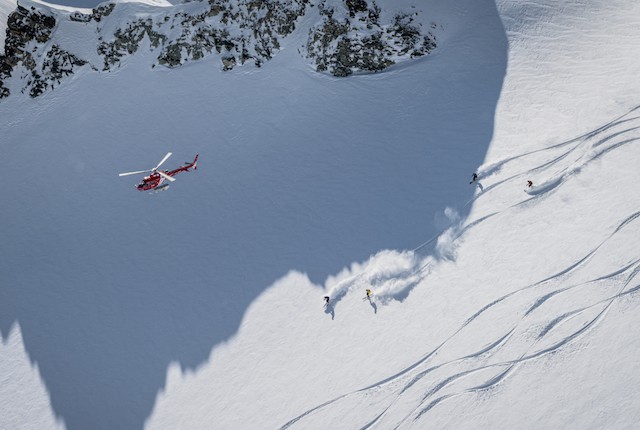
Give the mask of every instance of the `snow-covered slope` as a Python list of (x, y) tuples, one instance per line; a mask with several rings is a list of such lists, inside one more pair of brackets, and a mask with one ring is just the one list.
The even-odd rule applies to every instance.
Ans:
[[(633, 390), (640, 378), (634, 361), (640, 346), (633, 331), (638, 313), (640, 215), (637, 188), (640, 132), (637, 29), (640, 8), (631, 2), (543, 1), (538, 3), (430, 0), (419, 5), (421, 21), (438, 23), (438, 47), (430, 56), (409, 59), (380, 73), (340, 79), (314, 71), (300, 51), (320, 16), (306, 13), (274, 57), (259, 68), (241, 67), (223, 73), (216, 55), (174, 69), (157, 67), (157, 50), (141, 48), (108, 74), (85, 68), (33, 100), (15, 91), (0, 103), (1, 167), (5, 204), (2, 209), (0, 328), (5, 344), (0, 351), (5, 381), (40, 404), (50, 399), (52, 414), (13, 414), (16, 428), (279, 428), (631, 428), (640, 418)], [(147, 195), (134, 190), (132, 178), (117, 178), (116, 172), (152, 167), (169, 149), (176, 155), (166, 163), (169, 168), (200, 153), (199, 170), (179, 175), (167, 192)], [(385, 14), (411, 9), (411, 1), (378, 1)], [(0, 405), (17, 410), (10, 393), (1, 391)], [(481, 177), (477, 185), (467, 184), (476, 168)], [(333, 302), (323, 310), (322, 296), (329, 294)], [(373, 300), (363, 300), (367, 288), (373, 289)]]
[(30, 365), (29, 357), (25, 350), (19, 328), (15, 328), (5, 337), (0, 345), (0, 375), (2, 375), (2, 384), (0, 384), (0, 398), (3, 412), (0, 416), (0, 428), (6, 429), (17, 428), (52, 429), (64, 429), (64, 425), (56, 419), (50, 406), (50, 400), (46, 388), (42, 383), (37, 367)]
[[(360, 277), (345, 282), (353, 290), (335, 306), (335, 320), (329, 325), (307, 303), (313, 291), (297, 293), (303, 280), (293, 277), (277, 285), (254, 304), (233, 343), (215, 349), (208, 365), (194, 374), (181, 374), (176, 366), (170, 370), (167, 392), (160, 396), (148, 428), (197, 427), (203, 422), (229, 427), (290, 428), (550, 428), (632, 428), (640, 419), (633, 393), (640, 377), (634, 364), (640, 345), (632, 328), (637, 321), (638, 253), (638, 179), (638, 123), (637, 99), (638, 47), (632, 41), (637, 28), (638, 7), (622, 2), (597, 8), (576, 2), (560, 9), (556, 3), (539, 4), (540, 10), (514, 2), (502, 2), (500, 9), (510, 42), (509, 69), (497, 108), (497, 129), (479, 182), (483, 188), (465, 225), (454, 245), (456, 260), (429, 266), (428, 276), (419, 270), (430, 261), (385, 252), (352, 272)], [(387, 302), (386, 290), (416, 284), (406, 302)], [(282, 307), (283, 298), (296, 297), (280, 318), (269, 309)], [(381, 295), (370, 304), (360, 301), (366, 287)], [(537, 192), (523, 193), (528, 178), (535, 182)], [(246, 406), (261, 412), (246, 418)], [(288, 319), (303, 307), (299, 321)], [(602, 31), (588, 31), (595, 22)]]
[(10, 13), (15, 10), (17, 4), (15, 0), (1, 0), (0, 3), (0, 55), (4, 54), (4, 47), (6, 35), (7, 23), (7, 19)]

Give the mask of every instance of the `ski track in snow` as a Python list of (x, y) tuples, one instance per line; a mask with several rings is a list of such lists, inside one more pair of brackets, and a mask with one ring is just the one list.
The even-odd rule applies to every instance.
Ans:
[[(478, 194), (466, 204), (468, 206), (496, 188), (507, 184), (511, 185), (514, 180), (520, 179), (523, 185), (528, 177), (543, 175), (544, 171), (556, 165), (560, 165), (561, 170), (539, 185), (535, 185), (526, 191), (531, 195), (536, 196), (545, 194), (558, 186), (572, 175), (577, 173), (587, 164), (612, 150), (624, 145), (640, 140), (640, 132), (628, 139), (618, 141), (617, 138), (637, 132), (640, 128), (640, 116), (632, 116), (636, 111), (640, 110), (640, 106), (636, 106), (626, 114), (614, 120), (595, 130), (573, 139), (541, 149), (514, 156), (491, 165), (479, 171), (479, 181), (499, 173), (508, 163), (533, 155), (544, 153), (552, 154), (552, 158), (535, 167), (500, 180), (484, 188), (483, 192)], [(610, 141), (614, 140), (611, 144), (598, 151), (594, 149)], [(628, 127), (622, 130), (618, 130), (606, 136), (605, 133), (614, 130), (620, 126)], [(517, 204), (521, 205), (527, 203), (530, 198)], [(559, 155), (554, 153), (559, 150), (563, 151)], [(628, 123), (638, 124), (630, 127)], [(560, 164), (565, 160), (565, 165)], [(570, 155), (576, 155), (572, 159)]]
[[(306, 411), (284, 424), (280, 429), (288, 429), (298, 425), (303, 429), (306, 418), (334, 407), (349, 411), (349, 405), (359, 405), (359, 413), (364, 422), (360, 429), (387, 428), (422, 428), (429, 411), (446, 401), (461, 396), (489, 391), (502, 382), (522, 364), (555, 353), (583, 336), (603, 320), (613, 303), (619, 298), (640, 292), (640, 258), (631, 256), (628, 262), (594, 279), (572, 283), (571, 279), (580, 275), (582, 269), (592, 260), (606, 254), (606, 246), (622, 232), (638, 232), (639, 211), (622, 218), (609, 235), (581, 258), (554, 274), (542, 280), (515, 290), (484, 305), (471, 315), (456, 331), (410, 366), (374, 384), (329, 400)], [(485, 180), (499, 174), (508, 163), (536, 154), (548, 155), (540, 164), (484, 187), (467, 205), (505, 186), (517, 186), (529, 177), (547, 178), (527, 192), (523, 200), (475, 220), (467, 220), (465, 226), (458, 226), (454, 241), (486, 220), (509, 211), (526, 209), (557, 190), (591, 162), (613, 151), (640, 140), (640, 116), (634, 116), (639, 107), (582, 136), (535, 151), (524, 153), (496, 163), (480, 171), (479, 180)], [(512, 321), (505, 322), (501, 333), (486, 335), (494, 337), (477, 350), (447, 358), (449, 345), (464, 341), (464, 330), (500, 314), (501, 304), (519, 311)], [(438, 261), (431, 256), (420, 260), (415, 253), (438, 239), (433, 237), (409, 252), (414, 260), (413, 269), (392, 273), (377, 279), (383, 283), (400, 274), (411, 289), (429, 274), (428, 270)], [(332, 308), (350, 291), (374, 279), (366, 265), (361, 271), (339, 282), (332, 290)], [(372, 288), (377, 298), (384, 299), (376, 290)], [(597, 294), (581, 294), (586, 289)], [(363, 405), (371, 405), (368, 410), (362, 411)], [(585, 298), (591, 298), (591, 302), (585, 303)]]
[[(535, 199), (546, 197), (563, 183), (579, 172), (588, 164), (615, 149), (640, 140), (640, 116), (632, 116), (640, 107), (636, 106), (627, 113), (596, 129), (579, 137), (538, 150), (518, 155), (496, 163), (480, 171), (478, 182), (499, 173), (508, 163), (534, 154), (549, 153), (552, 159), (525, 171), (513, 175), (505, 179), (501, 179), (485, 188), (465, 205), (466, 207), (500, 186), (511, 185), (518, 180), (524, 184), (527, 177), (534, 175), (550, 177), (542, 183), (525, 190), (530, 197), (512, 205), (511, 207), (527, 207)], [(419, 275), (426, 274), (437, 260), (433, 258), (423, 261), (417, 258), (417, 253), (432, 244), (448, 230), (454, 230), (453, 240), (458, 239), (472, 228), (505, 211), (497, 211), (470, 222), (463, 226), (455, 225), (444, 230), (433, 236), (410, 251), (410, 257), (415, 259), (416, 266), (389, 274), (387, 280), (405, 279), (407, 286), (403, 288), (395, 288), (393, 294), (380, 294), (379, 289), (372, 288), (375, 295), (385, 301), (400, 296), (404, 299), (413, 287), (420, 281)], [(331, 305), (327, 307), (327, 312), (333, 315), (336, 304), (352, 290), (381, 283), (373, 280), (366, 265), (362, 270), (341, 281), (330, 289)], [(553, 167), (557, 168), (549, 175), (544, 175), (545, 171)], [(621, 126), (627, 127), (622, 130), (616, 129)], [(554, 154), (558, 150), (562, 150), (561, 154)], [(635, 136), (627, 137), (635, 132)], [(614, 132), (606, 135), (610, 131)]]

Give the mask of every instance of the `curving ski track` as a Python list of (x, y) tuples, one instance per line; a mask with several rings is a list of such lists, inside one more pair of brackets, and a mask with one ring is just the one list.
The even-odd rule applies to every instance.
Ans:
[[(465, 395), (488, 391), (502, 382), (522, 364), (558, 351), (586, 334), (605, 318), (613, 303), (619, 298), (640, 292), (640, 256), (635, 256), (626, 263), (594, 279), (575, 283), (570, 281), (618, 235), (623, 233), (638, 234), (639, 210), (623, 218), (607, 237), (577, 260), (562, 270), (537, 282), (515, 290), (484, 305), (471, 315), (459, 328), (433, 349), (427, 351), (413, 364), (386, 378), (359, 390), (344, 394), (307, 410), (283, 425), (281, 430), (294, 427), (305, 428), (304, 419), (341, 403), (356, 404), (366, 396), (370, 411), (358, 411), (363, 421), (361, 429), (421, 427), (419, 423), (433, 409), (444, 402)], [(536, 151), (525, 153), (494, 164), (481, 173), (481, 180), (499, 172), (509, 163), (536, 153), (548, 153), (550, 158), (540, 164), (489, 185), (468, 204), (501, 187), (534, 174), (546, 174), (547, 179), (522, 201), (471, 221), (459, 229), (456, 239), (497, 214), (516, 209), (522, 210), (560, 187), (589, 163), (613, 151), (640, 140), (640, 117), (632, 115), (639, 107), (593, 131), (571, 140)], [(507, 322), (500, 333), (480, 348), (452, 358), (446, 358), (448, 345), (456, 341), (467, 328), (500, 314), (499, 306), (507, 303), (511, 309), (519, 309), (512, 320)], [(407, 275), (424, 277), (424, 269), (432, 266), (429, 261)], [(360, 273), (344, 281), (342, 286), (351, 285), (366, 274)], [(414, 248), (413, 253), (435, 241), (435, 237)], [(339, 298), (344, 297), (350, 288), (339, 288)], [(591, 290), (592, 294), (581, 294), (584, 289)], [(591, 302), (583, 303), (584, 297), (589, 297)]]

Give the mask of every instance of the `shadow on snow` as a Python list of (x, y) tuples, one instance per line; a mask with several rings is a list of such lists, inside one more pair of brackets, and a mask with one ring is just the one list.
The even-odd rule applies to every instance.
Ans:
[[(226, 74), (219, 78), (230, 83), (213, 87), (202, 77), (202, 91), (187, 91), (179, 84), (159, 89), (144, 81), (137, 88), (117, 89), (117, 79), (86, 78), (73, 83), (90, 97), (113, 91), (115, 98), (89, 113), (69, 102), (55, 106), (56, 100), (71, 100), (71, 85), (43, 97), (54, 107), (35, 119), (54, 121), (61, 131), (31, 129), (28, 142), (8, 147), (1, 164), (9, 184), (5, 200), (15, 202), (0, 213), (0, 220), (7, 231), (1, 246), (3, 261), (0, 330), (5, 337), (14, 323), (19, 322), (29, 356), (37, 363), (55, 411), (70, 429), (141, 429), (165, 383), (168, 364), (178, 361), (184, 369), (196, 368), (207, 360), (213, 347), (233, 336), (249, 304), (267, 287), (291, 270), (303, 271), (318, 284), (352, 261), (362, 261), (380, 249), (409, 249), (438, 230), (433, 217), (447, 206), (462, 206), (475, 191), (468, 179), (484, 158), (493, 133), (494, 113), (506, 69), (507, 39), (495, 6), (488, 2), (485, 17), (467, 16), (475, 22), (459, 34), (450, 34), (434, 54), (379, 75), (336, 80), (301, 69), (282, 72), (292, 81), (265, 70), (252, 75)], [(115, 173), (150, 166), (170, 149), (177, 155), (166, 163), (168, 168), (200, 153), (199, 171), (182, 175), (169, 192), (151, 196), (136, 192), (133, 181), (117, 177)], [(192, 69), (181, 70), (181, 79), (188, 79)], [(123, 80), (133, 71), (121, 70)]]

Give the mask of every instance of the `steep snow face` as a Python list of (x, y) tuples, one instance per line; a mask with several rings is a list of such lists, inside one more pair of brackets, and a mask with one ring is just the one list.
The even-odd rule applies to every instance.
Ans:
[[(509, 38), (509, 66), (496, 115), (496, 132), (481, 172), (471, 214), (439, 238), (440, 249), (453, 260), (441, 261), (406, 252), (383, 252), (329, 279), (321, 290), (300, 273), (283, 278), (253, 302), (235, 339), (214, 349), (208, 363), (195, 372), (182, 372), (176, 364), (169, 369), (166, 390), (159, 395), (148, 429), (216, 427), (295, 428), (463, 429), (536, 427), (543, 428), (633, 428), (640, 420), (640, 409), (635, 391), (640, 379), (636, 361), (640, 346), (635, 330), (640, 309), (640, 233), (639, 192), (640, 127), (637, 30), (640, 5), (629, 2), (546, 1), (531, 3), (504, 1), (498, 4)], [(320, 312), (322, 293), (333, 295), (334, 305)], [(365, 288), (373, 289), (374, 299), (363, 301)], [(407, 297), (397, 293), (398, 288), (411, 291)]]
[(16, 0), (0, 0), (0, 55), (4, 55), (4, 50), (6, 35), (7, 25), (7, 21), (9, 14), (13, 12), (16, 8), (17, 4)]
[[(191, 371), (206, 363), (213, 348), (234, 338), (248, 308), (267, 288), (292, 271), (305, 273), (310, 280), (298, 284), (305, 300), (325, 323), (320, 301), (324, 291), (316, 287), (354, 261), (363, 261), (383, 249), (413, 249), (450, 223), (443, 210), (452, 205), (464, 219), (473, 190), (467, 181), (484, 157), (493, 133), (494, 113), (506, 68), (507, 43), (494, 3), (471, 0), (454, 5), (444, 0), (421, 5), (425, 15), (443, 27), (434, 53), (391, 66), (380, 73), (338, 78), (314, 70), (297, 51), (308, 42), (308, 31), (295, 32), (283, 40), (279, 53), (260, 67), (236, 67), (224, 73), (215, 54), (176, 68), (159, 67), (151, 39), (145, 36), (136, 55), (128, 55), (110, 73), (96, 73), (86, 66), (34, 99), (20, 93), (20, 85), (11, 86), (12, 95), (0, 102), (1, 136), (0, 178), (6, 185), (0, 221), (4, 227), (0, 250), (3, 257), (2, 288), (9, 300), (0, 300), (0, 329), (4, 337), (18, 321), (29, 358), (37, 364), (54, 412), (69, 429), (104, 428), (142, 428), (165, 384), (169, 364)], [(164, 164), (170, 169), (200, 153), (198, 171), (181, 174), (166, 192), (150, 195), (136, 191), (134, 178), (119, 178), (116, 173), (153, 167), (169, 150), (175, 155)], [(56, 37), (68, 37), (67, 48), (85, 49), (84, 32), (62, 32), (62, 25), (75, 29), (98, 24), (67, 21), (55, 29)], [(378, 2), (385, 17), (411, 7), (410, 1)], [(301, 15), (298, 29), (310, 29), (319, 22), (315, 14)], [(410, 278), (405, 289), (396, 289), (398, 299), (409, 295)], [(294, 415), (307, 404), (297, 405), (284, 419)], [(293, 315), (274, 305), (277, 316)], [(282, 307), (292, 302), (281, 296)]]
[[(640, 55), (640, 44), (636, 43), (640, 20), (639, 3), (622, 0), (608, 3), (573, 0), (566, 2), (552, 0), (527, 3), (503, 0), (497, 2), (509, 39), (509, 70), (513, 78), (506, 82), (498, 109), (496, 133), (490, 149), (490, 156), (495, 159), (505, 158), (512, 154), (513, 147), (537, 147), (591, 131), (595, 124), (603, 123), (622, 114), (638, 104), (637, 94), (640, 89), (640, 82), (633, 77), (638, 76), (640, 65), (634, 59)], [(557, 123), (572, 125), (570, 127), (558, 128)], [(517, 104), (521, 107), (516, 111), (510, 107)], [(529, 103), (521, 103), (526, 98)]]

